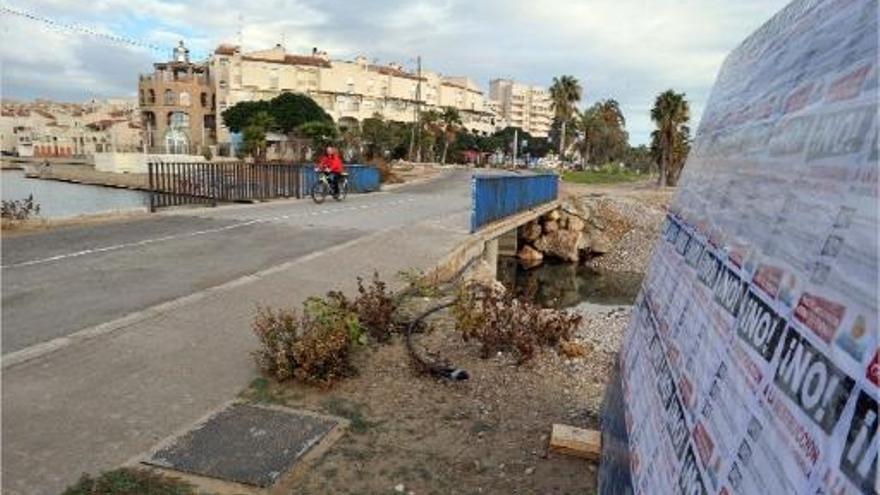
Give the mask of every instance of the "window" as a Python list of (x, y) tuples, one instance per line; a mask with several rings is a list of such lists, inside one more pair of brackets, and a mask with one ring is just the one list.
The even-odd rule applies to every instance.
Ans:
[(169, 89), (166, 89), (164, 93), (164, 104), (167, 105), (173, 105), (175, 104), (175, 100), (173, 92)]
[(175, 129), (181, 129), (189, 127), (189, 115), (185, 112), (169, 112), (168, 117), (168, 127)]
[(184, 91), (179, 94), (179, 102), (180, 106), (188, 107), (191, 103), (190, 95), (188, 92)]
[(203, 108), (206, 107), (207, 107), (207, 93), (203, 92), (200, 95), (200, 103)]
[(139, 93), (139, 101), (141, 105), (145, 104), (145, 92), (142, 90), (140, 90)]
[(153, 89), (149, 89), (148, 92), (148, 100), (147, 100), (150, 105), (155, 104), (155, 92)]

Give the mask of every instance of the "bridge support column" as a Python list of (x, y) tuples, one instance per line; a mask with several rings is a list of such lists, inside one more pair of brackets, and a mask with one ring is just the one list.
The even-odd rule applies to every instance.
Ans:
[(506, 256), (516, 256), (518, 249), (518, 240), (517, 229), (515, 228), (507, 232), (498, 237), (499, 248), (498, 246), (499, 255)]
[(484, 243), (484, 248), (482, 256), (482, 261), (486, 262), (492, 274), (493, 278), (497, 277), (497, 269), (499, 249), (499, 242), (498, 237), (494, 239), (488, 240)]

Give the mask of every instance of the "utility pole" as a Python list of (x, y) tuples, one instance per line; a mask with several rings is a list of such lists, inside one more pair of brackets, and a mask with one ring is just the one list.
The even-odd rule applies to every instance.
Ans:
[(421, 65), (421, 57), (420, 54), (417, 58), (417, 82), (415, 98), (416, 98), (415, 115), (416, 148), (416, 152), (417, 162), (421, 162), (421, 128), (420, 124), (421, 102), (421, 84), (422, 80)]

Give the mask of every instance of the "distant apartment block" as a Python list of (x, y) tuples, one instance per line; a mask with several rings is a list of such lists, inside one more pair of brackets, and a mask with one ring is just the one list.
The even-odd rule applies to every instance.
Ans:
[(547, 137), (551, 128), (553, 117), (552, 103), (548, 90), (542, 87), (523, 84), (509, 79), (495, 79), (490, 82), (489, 98), (490, 102), (488, 106), (493, 109), (497, 116), (499, 128), (510, 126), (522, 129), (536, 137)]
[(316, 49), (307, 55), (290, 54), (280, 44), (268, 50), (245, 52), (238, 46), (220, 45), (205, 63), (194, 63), (189, 60), (188, 51), (182, 44), (175, 49), (174, 61), (155, 64), (153, 74), (141, 75), (138, 88), (146, 139), (150, 145), (179, 152), (188, 149), (197, 154), (202, 146), (228, 143), (230, 138), (221, 116), (223, 111), (239, 102), (270, 99), (285, 92), (296, 92), (309, 95), (341, 126), (359, 125), (364, 119), (379, 115), (389, 121), (414, 122), (417, 105), (423, 111), (451, 106), (459, 109), (465, 129), (480, 134), (490, 134), (496, 130), (495, 115), (488, 106), (482, 90), (470, 78), (446, 76), (423, 70), (420, 75), (406, 70), (398, 64), (378, 65), (358, 56), (354, 61), (331, 60), (327, 54)]
[(126, 99), (111, 99), (107, 100), (95, 100), (84, 103), (66, 103), (44, 100), (29, 102), (4, 101), (0, 110), (0, 149), (4, 153), (27, 157), (87, 157), (96, 153), (119, 151), (135, 151), (141, 148), (141, 130), (136, 101)]

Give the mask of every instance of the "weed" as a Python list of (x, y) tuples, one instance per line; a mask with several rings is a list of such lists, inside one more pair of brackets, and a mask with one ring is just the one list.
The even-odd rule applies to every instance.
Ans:
[(415, 269), (409, 269), (407, 270), (402, 270), (397, 273), (398, 278), (407, 283), (409, 290), (414, 292), (421, 297), (435, 297), (440, 293), (436, 286), (428, 281), (424, 273)]
[(3, 200), (0, 204), (0, 217), (11, 220), (17, 220), (21, 221), (26, 220), (33, 216), (39, 215), (40, 211), (40, 205), (34, 201), (33, 195), (29, 195), (27, 198), (20, 200)]
[(476, 340), (481, 344), (481, 357), (486, 358), (498, 352), (506, 351), (515, 353), (520, 364), (532, 358), (538, 347), (545, 346), (556, 346), (561, 342), (570, 340), (571, 334), (581, 324), (582, 316), (558, 310), (545, 309), (526, 301), (518, 299), (510, 292), (501, 293), (489, 287), (471, 284), (461, 288), (456, 297), (453, 312), (457, 328), (465, 341)]
[(381, 280), (375, 271), (370, 285), (365, 285), (362, 278), (358, 276), (358, 295), (353, 305), (357, 312), (360, 323), (365, 327), (371, 336), (378, 341), (383, 342), (389, 339), (394, 328), (392, 320), (392, 315), (396, 308), (396, 304), (387, 289), (386, 283)]
[(350, 422), (350, 429), (355, 433), (363, 434), (376, 424), (370, 422), (365, 418), (363, 413), (364, 405), (359, 403), (336, 397), (331, 397), (322, 403), (325, 410), (330, 414), (348, 419)]
[(162, 495), (192, 495), (196, 493), (193, 486), (176, 478), (169, 478), (150, 471), (127, 468), (123, 468), (103, 473), (95, 478), (85, 474), (81, 477), (77, 483), (64, 490), (63, 495), (124, 495), (139, 494)]

